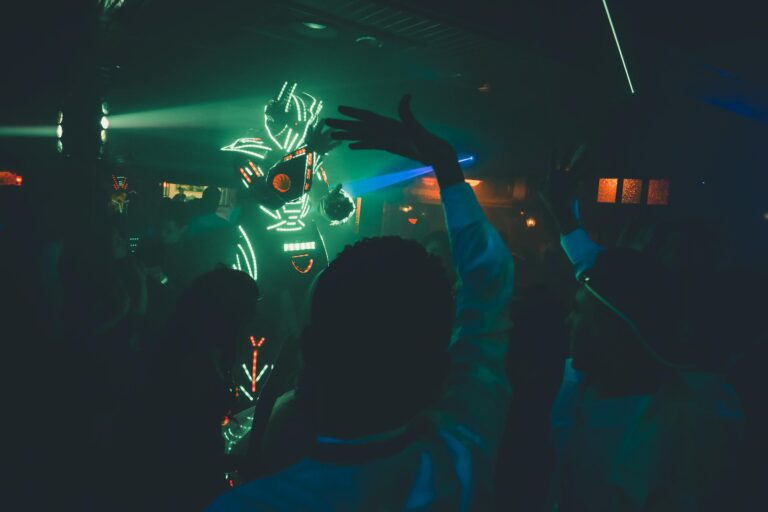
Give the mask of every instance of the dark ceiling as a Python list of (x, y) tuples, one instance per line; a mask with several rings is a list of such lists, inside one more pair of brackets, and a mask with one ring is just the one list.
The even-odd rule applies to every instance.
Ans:
[[(96, 20), (85, 15), (89, 2), (29, 3), (6, 20), (4, 104), (0, 117), (1, 124), (48, 124), (64, 91), (70, 87), (83, 54), (91, 53), (99, 62), (113, 66), (106, 92), (114, 114), (156, 113), (154, 129), (113, 131), (114, 152), (124, 155), (138, 169), (159, 177), (174, 176), (214, 180), (224, 174), (219, 147), (261, 125), (260, 106), (286, 79), (293, 78), (326, 101), (328, 115), (342, 102), (391, 113), (401, 93), (413, 92), (415, 111), (433, 128), (454, 142), (461, 150), (478, 155), (475, 175), (507, 180), (518, 175), (539, 176), (552, 146), (585, 139), (600, 129), (616, 130), (615, 113), (633, 109), (651, 119), (659, 106), (679, 105), (682, 113), (698, 108), (715, 110), (713, 102), (741, 112), (733, 117), (760, 119), (767, 83), (765, 17), (757, 7), (741, 1), (709, 6), (707, 2), (608, 1), (638, 95), (631, 99), (601, 0), (445, 1), (286, 0), (282, 1), (226, 0), (215, 1), (123, 0), (107, 17), (99, 46), (86, 37)], [(409, 165), (377, 154), (352, 154), (344, 149), (331, 156), (337, 180), (349, 180)], [(325, 25), (324, 31), (305, 27), (304, 21)]]

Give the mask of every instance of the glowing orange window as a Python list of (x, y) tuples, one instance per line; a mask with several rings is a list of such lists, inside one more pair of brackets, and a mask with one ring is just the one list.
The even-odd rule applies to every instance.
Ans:
[(622, 189), (621, 202), (624, 204), (640, 204), (641, 200), (642, 180), (638, 179), (624, 179), (622, 185)]
[(618, 182), (618, 178), (600, 178), (599, 183), (597, 197), (597, 203), (615, 203), (616, 201)]
[(663, 179), (651, 179), (649, 182), (647, 205), (669, 205), (669, 180)]

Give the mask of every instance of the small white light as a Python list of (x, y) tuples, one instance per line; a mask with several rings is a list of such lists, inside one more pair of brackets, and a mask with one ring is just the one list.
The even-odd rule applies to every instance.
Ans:
[(326, 25), (314, 22), (303, 22), (304, 26), (310, 29), (317, 30), (323, 30), (327, 28), (327, 26)]
[(108, 116), (102, 116), (100, 123), (101, 127), (105, 130), (108, 129), (109, 125), (109, 121), (107, 117)]
[(63, 128), (61, 124), (60, 123), (57, 127), (56, 132), (58, 138), (61, 138), (63, 134)]
[(107, 141), (107, 131), (105, 130), (101, 130), (100, 136), (101, 138), (101, 142), (104, 143)]

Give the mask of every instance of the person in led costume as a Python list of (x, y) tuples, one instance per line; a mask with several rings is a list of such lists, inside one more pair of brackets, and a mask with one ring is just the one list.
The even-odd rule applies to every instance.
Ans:
[[(259, 362), (274, 359), (276, 346), (270, 342), (281, 330), (277, 320), (287, 292), (295, 309), (303, 304), (305, 295), (314, 277), (329, 264), (324, 242), (315, 222), (320, 219), (334, 227), (345, 223), (355, 214), (355, 206), (350, 196), (339, 185), (331, 190), (323, 164), (323, 156), (339, 144), (318, 126), (323, 103), (306, 92), (297, 92), (297, 82), (286, 82), (275, 97), (264, 106), (264, 128), (266, 138), (250, 137), (240, 138), (220, 150), (234, 154), (237, 172), (246, 193), (245, 201), (241, 199), (237, 228), (239, 238), (233, 254), (232, 267), (245, 272), (258, 281), (264, 300), (265, 321), (257, 338), (266, 336), (266, 358), (260, 357)], [(239, 375), (245, 379), (242, 394), (250, 401), (258, 399), (254, 380), (263, 375), (249, 364)], [(260, 387), (269, 377), (268, 373), (258, 380)]]
[[(276, 97), (265, 105), (264, 126), (268, 139), (252, 137), (241, 138), (220, 150), (239, 154), (237, 170), (249, 197), (242, 209), (238, 228), (240, 239), (234, 258), (233, 267), (248, 272), (255, 280), (280, 282), (278, 289), (286, 290), (286, 281), (309, 282), (314, 275), (327, 266), (327, 255), (324, 243), (314, 222), (319, 216), (334, 226), (345, 223), (354, 215), (355, 207), (351, 198), (339, 185), (331, 191), (323, 164), (323, 156), (337, 145), (318, 125), (323, 103), (306, 92), (296, 92), (297, 82), (285, 82)], [(260, 273), (260, 262), (270, 268), (266, 274)], [(265, 292), (271, 288), (267, 281)]]

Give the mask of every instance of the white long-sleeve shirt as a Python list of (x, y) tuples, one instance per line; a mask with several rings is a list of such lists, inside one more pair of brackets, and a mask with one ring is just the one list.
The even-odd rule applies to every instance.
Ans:
[[(697, 511), (712, 492), (728, 453), (735, 446), (743, 421), (741, 405), (732, 387), (720, 376), (704, 372), (681, 372), (664, 384), (657, 393), (601, 399), (583, 382), (583, 375), (572, 368), (568, 359), (562, 386), (551, 413), (551, 432), (559, 467), (558, 474), (566, 491), (559, 504), (560, 510), (609, 511), (641, 510), (650, 505), (656, 510)], [(579, 228), (561, 237), (561, 244), (578, 277), (595, 264), (598, 254), (605, 249), (590, 239), (585, 230)]]
[[(503, 369), (508, 327), (507, 304), (513, 292), (513, 261), (504, 243), (485, 217), (470, 187), (462, 183), (442, 190), (442, 199), (456, 267), (462, 283), (457, 302), (458, 331), (451, 349), (454, 366), (445, 396), (436, 408), (423, 414), (434, 428), (419, 436), (391, 455), (361, 463), (333, 464), (312, 458), (306, 458), (272, 476), (247, 483), (223, 495), (210, 506), (209, 512), (264, 510), (338, 511), (367, 510), (490, 510), (493, 502), (493, 474), (496, 452), (501, 438), (511, 391)], [(404, 428), (363, 439), (349, 440), (318, 438), (317, 442), (333, 450), (335, 446), (343, 447), (347, 453), (366, 450), (371, 444), (399, 438)]]

